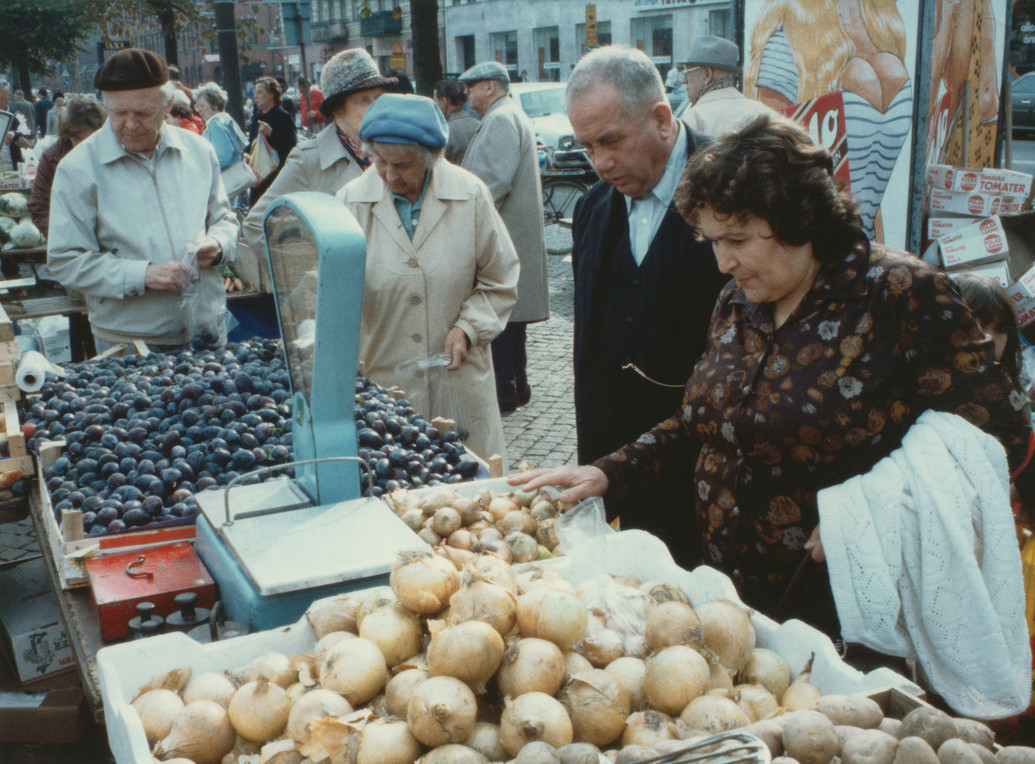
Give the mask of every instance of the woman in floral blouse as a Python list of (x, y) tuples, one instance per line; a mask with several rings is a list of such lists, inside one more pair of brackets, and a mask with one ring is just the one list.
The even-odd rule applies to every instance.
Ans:
[[(720, 295), (710, 324), (708, 345), (686, 386), (682, 409), (631, 444), (591, 465), (526, 473), (511, 480), (532, 487), (548, 484), (569, 486), (562, 498), (574, 501), (610, 492), (628, 492), (655, 473), (672, 443), (692, 437), (702, 444), (693, 479), (686, 488), (695, 505), (703, 559), (730, 575), (747, 603), (780, 618), (798, 617), (835, 636), (840, 632), (818, 533), (817, 491), (867, 471), (898, 447), (911, 424), (928, 408), (958, 414), (1001, 440), (1014, 470), (1024, 461), (1031, 430), (1020, 395), (992, 356), (993, 346), (946, 277), (915, 257), (866, 241), (849, 193), (837, 190), (830, 153), (813, 145), (802, 128), (781, 118), (763, 116), (705, 147), (690, 161), (675, 201), (681, 213), (714, 248), (720, 270), (734, 277)], [(668, 539), (668, 543), (691, 543), (695, 540)]]

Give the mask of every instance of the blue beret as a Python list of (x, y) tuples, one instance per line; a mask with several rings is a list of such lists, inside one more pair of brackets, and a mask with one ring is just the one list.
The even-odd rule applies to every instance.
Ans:
[(427, 97), (408, 94), (386, 93), (377, 98), (367, 110), (361, 122), (359, 136), (362, 141), (404, 144), (418, 144), (431, 149), (441, 149), (446, 145), (448, 138), (448, 127), (443, 115), (435, 103)]

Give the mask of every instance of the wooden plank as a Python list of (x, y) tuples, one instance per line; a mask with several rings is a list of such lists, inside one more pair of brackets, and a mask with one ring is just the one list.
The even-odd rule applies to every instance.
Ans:
[(149, 354), (150, 350), (147, 345), (145, 341), (137, 339), (132, 341), (132, 345), (137, 355), (141, 356), (145, 356)]
[(0, 304), (0, 341), (14, 341), (15, 337), (13, 323), (4, 310), (2, 304)]
[(34, 462), (30, 456), (17, 456), (0, 460), (0, 473), (15, 470), (21, 470), (24, 477), (29, 477), (35, 474)]
[(0, 385), (0, 403), (9, 401), (16, 403), (22, 399), (22, 390), (15, 384), (10, 385)]
[(0, 363), (0, 386), (7, 386), (15, 384), (15, 379), (17, 364), (12, 361)]
[(503, 477), (503, 465), (502, 456), (495, 454), (490, 456), (488, 460), (490, 478), (499, 478)]
[(3, 403), (3, 410), (5, 422), (6, 436), (8, 445), (9, 455), (13, 457), (27, 456), (25, 437), (21, 429), (16, 404), (13, 402), (8, 401)]
[[(62, 510), (61, 530), (63, 536), (66, 541), (76, 541), (84, 539), (83, 520), (83, 514), (81, 510), (74, 509), (72, 510)], [(40, 490), (46, 490), (42, 486)]]
[(123, 357), (129, 348), (124, 344), (116, 344), (95, 356), (90, 360), (99, 360), (114, 357)]
[(14, 320), (18, 320), (55, 315), (67, 315), (73, 313), (87, 314), (88, 309), (85, 303), (77, 303), (70, 301), (66, 294), (61, 296), (15, 300), (6, 300), (3, 304), (9, 316)]
[(38, 448), (38, 456), (41, 468), (41, 473), (50, 468), (53, 464), (62, 454), (67, 443), (63, 440), (43, 441)]
[(0, 362), (17, 361), (21, 358), (21, 349), (16, 341), (11, 341), (9, 342), (0, 342)]

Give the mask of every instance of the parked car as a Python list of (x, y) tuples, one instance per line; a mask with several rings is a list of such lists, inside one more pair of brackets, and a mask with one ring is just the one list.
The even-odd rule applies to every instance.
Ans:
[(538, 141), (544, 148), (549, 166), (561, 169), (584, 169), (590, 166), (584, 150), (575, 137), (566, 113), (565, 84), (548, 82), (515, 83), (510, 86), (511, 95), (530, 119), (536, 131)]
[(1015, 133), (1029, 134), (1035, 131), (1035, 72), (1029, 72), (1014, 80), (1011, 85), (1011, 100), (1013, 127)]

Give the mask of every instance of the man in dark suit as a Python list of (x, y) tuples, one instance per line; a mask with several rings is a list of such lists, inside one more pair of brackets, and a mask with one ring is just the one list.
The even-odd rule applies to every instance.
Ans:
[[(584, 145), (601, 181), (581, 199), (574, 212), (575, 339), (574, 344), (575, 396), (579, 464), (587, 464), (623, 446), (675, 412), (681, 404), (684, 384), (705, 347), (706, 331), (717, 295), (727, 278), (719, 272), (710, 246), (695, 239), (694, 231), (675, 210), (671, 203), (687, 160), (707, 139), (674, 119), (659, 74), (650, 59), (639, 50), (608, 45), (585, 55), (572, 72), (567, 87), (567, 110), (576, 138)], [(653, 476), (632, 496), (608, 498), (608, 516), (620, 515), (623, 528), (640, 527), (663, 538), (680, 564), (696, 563), (691, 475), (697, 450), (688, 448), (684, 459), (670, 459), (671, 474)]]

